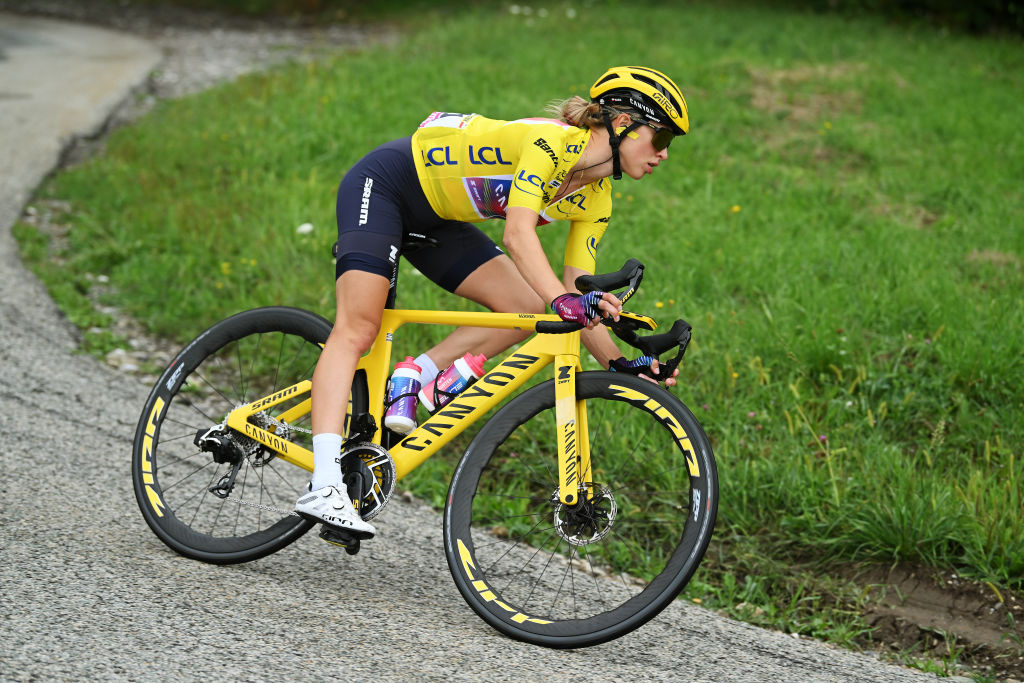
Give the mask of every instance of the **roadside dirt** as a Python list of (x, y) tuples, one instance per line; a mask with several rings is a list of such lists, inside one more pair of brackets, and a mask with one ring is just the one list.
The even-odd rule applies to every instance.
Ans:
[(1024, 680), (1024, 596), (986, 583), (965, 579), (954, 572), (904, 564), (891, 566), (855, 566), (841, 572), (842, 577), (862, 588), (864, 600), (860, 608), (867, 624), (875, 630), (861, 642), (866, 647), (880, 649), (895, 655), (950, 661), (954, 660), (976, 672), (1007, 681)]

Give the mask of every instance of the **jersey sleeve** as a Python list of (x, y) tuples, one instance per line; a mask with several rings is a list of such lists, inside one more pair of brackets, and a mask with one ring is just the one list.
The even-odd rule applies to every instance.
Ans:
[(564, 259), (564, 265), (578, 268), (592, 274), (596, 272), (596, 262), (598, 245), (609, 224), (612, 212), (612, 197), (611, 186), (607, 179), (602, 179), (589, 186), (590, 193), (586, 202), (587, 210), (571, 220), (569, 233), (566, 244)]
[(564, 261), (565, 266), (578, 268), (592, 274), (596, 272), (597, 247), (609, 223), (609, 218), (606, 217), (591, 221), (575, 221), (571, 223), (565, 250)]
[(540, 214), (552, 197), (552, 191), (548, 186), (548, 182), (555, 174), (558, 164), (558, 157), (548, 139), (552, 135), (546, 135), (538, 132), (538, 134), (525, 136), (521, 144), (519, 161), (513, 175), (508, 204), (509, 208), (516, 206), (526, 208)]

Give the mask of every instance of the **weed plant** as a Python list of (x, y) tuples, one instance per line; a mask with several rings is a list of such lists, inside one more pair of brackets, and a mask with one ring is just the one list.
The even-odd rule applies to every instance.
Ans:
[[(41, 196), (69, 202), (67, 245), (48, 257), (45, 237), (24, 225), (17, 228), (26, 256), (69, 308), (91, 281), (86, 274), (106, 274), (114, 288), (108, 300), (161, 335), (185, 341), (213, 322), (246, 307), (293, 304), (333, 317), (334, 192), (346, 168), (379, 143), (410, 134), (430, 111), (474, 111), (502, 119), (538, 115), (548, 101), (582, 93), (612, 63), (639, 63), (663, 69), (685, 89), (690, 107), (692, 133), (672, 145), (667, 162), (645, 181), (615, 183), (616, 214), (600, 249), (599, 270), (616, 269), (630, 255), (645, 261), (648, 279), (629, 308), (656, 314), (663, 323), (684, 316), (696, 330), (678, 391), (714, 441), (722, 490), (716, 546), (688, 594), (756, 622), (844, 642), (859, 638), (863, 626), (792, 568), (795, 562), (911, 561), (944, 568), (1015, 590), (1024, 589), (1024, 290), (1022, 221), (1024, 49), (1019, 42), (951, 36), (936, 30), (732, 6), (643, 4), (475, 8), (459, 13), (423, 13), (419, 29), (393, 44), (310, 64), (294, 64), (158, 107), (144, 120), (113, 135), (104, 154), (49, 181)], [(409, 308), (473, 308), (428, 283), (405, 263), (398, 302)], [(446, 461), (430, 462), (405, 482), (440, 502), (456, 449)], [(444, 330), (404, 328), (396, 350), (414, 355), (437, 340)], [(538, 230), (553, 262), (558, 263), (568, 226), (557, 224)], [(482, 226), (499, 242), (502, 225)]]

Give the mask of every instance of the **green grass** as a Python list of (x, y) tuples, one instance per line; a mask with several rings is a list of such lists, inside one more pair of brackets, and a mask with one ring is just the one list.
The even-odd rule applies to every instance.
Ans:
[[(53, 178), (40, 195), (69, 201), (71, 230), (57, 276), (30, 227), (17, 229), (25, 251), (61, 300), (88, 287), (87, 273), (106, 273), (117, 290), (112, 301), (158, 334), (184, 341), (214, 321), (246, 307), (289, 303), (333, 316), (334, 191), (343, 172), (372, 146), (409, 133), (432, 110), (477, 111), (500, 119), (537, 115), (550, 100), (581, 92), (611, 63), (649, 63), (672, 75), (688, 95), (693, 131), (671, 147), (669, 161), (644, 183), (617, 183), (616, 213), (600, 252), (599, 269), (615, 269), (630, 255), (645, 261), (648, 278), (630, 308), (694, 323), (694, 336), (678, 393), (701, 420), (716, 446), (722, 491), (717, 548), (688, 595), (775, 626), (843, 642), (857, 639), (862, 628), (844, 604), (826, 605), (813, 567), (786, 573), (795, 560), (920, 562), (1017, 590), (1024, 589), (1024, 341), (1024, 225), (1022, 220), (1024, 49), (1019, 42), (952, 36), (936, 30), (737, 6), (595, 3), (569, 17), (566, 5), (546, 5), (546, 18), (493, 9), (424, 13), (418, 29), (397, 43), (315, 64), (289, 66), (162, 106), (144, 120), (112, 136), (105, 155)], [(469, 308), (403, 269), (401, 306)], [(437, 462), (406, 480), (441, 501), (451, 462)], [(433, 328), (404, 331), (397, 350), (416, 354), (442, 333)], [(539, 231), (553, 261), (558, 259), (567, 227), (555, 225)], [(309, 221), (315, 230), (300, 236), (295, 228)], [(484, 226), (497, 240), (501, 225)]]

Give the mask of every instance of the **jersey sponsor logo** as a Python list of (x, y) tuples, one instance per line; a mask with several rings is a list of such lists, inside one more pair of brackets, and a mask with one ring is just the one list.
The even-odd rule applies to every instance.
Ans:
[(537, 138), (533, 144), (538, 147), (545, 152), (556, 165), (558, 161), (558, 157), (546, 140), (542, 138)]
[(521, 191), (527, 194), (538, 197), (542, 196), (542, 191), (543, 181), (539, 176), (527, 173), (526, 169), (520, 171), (515, 178), (514, 186)]
[(581, 143), (577, 144), (566, 144), (566, 153), (573, 155), (578, 155), (582, 153), (582, 149), (583, 145)]
[(457, 160), (452, 160), (450, 147), (446, 146), (444, 147), (437, 147), (431, 148), (424, 153), (425, 167), (449, 165), (453, 166), (458, 165)]
[(361, 202), (359, 226), (361, 226), (366, 224), (368, 220), (368, 215), (371, 192), (372, 192), (373, 179), (368, 177), (365, 180)]
[(556, 189), (563, 183), (567, 175), (568, 169), (562, 168), (548, 184), (548, 187)]
[(597, 248), (598, 242), (597, 237), (591, 236), (586, 240), (586, 247), (592, 258), (596, 260), (597, 256)]
[(472, 145), (468, 146), (469, 156), (469, 160), (471, 164), (476, 164), (493, 165), (497, 164), (504, 165), (512, 165), (512, 162), (505, 161), (501, 155), (501, 148), (487, 146), (476, 148)]
[(585, 211), (588, 209), (585, 205), (586, 196), (581, 193), (575, 193), (565, 198), (568, 202), (578, 207), (581, 211)]
[(508, 206), (508, 200), (511, 184), (511, 176), (499, 176), (497, 177), (471, 177), (463, 179), (465, 189), (477, 213), (483, 218), (505, 218)]
[(590, 197), (582, 192), (577, 192), (560, 199), (552, 208), (557, 213), (567, 217), (575, 215), (588, 210), (586, 203)]

